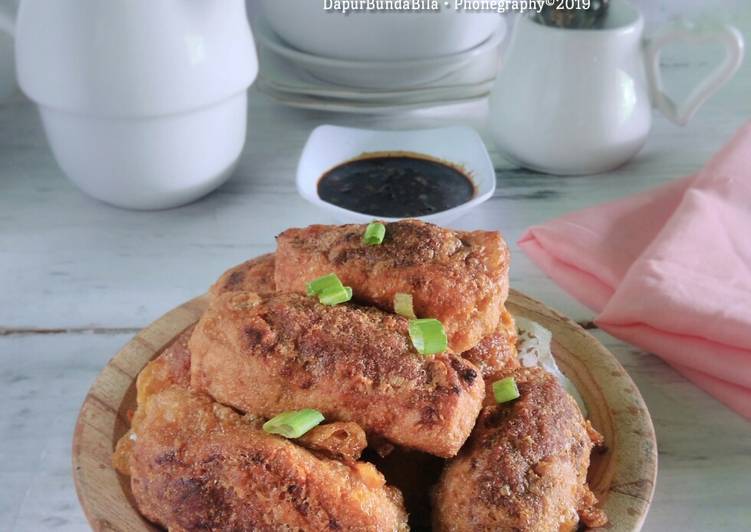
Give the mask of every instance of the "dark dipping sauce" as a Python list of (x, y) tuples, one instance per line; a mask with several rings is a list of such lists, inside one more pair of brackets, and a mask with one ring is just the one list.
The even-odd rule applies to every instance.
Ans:
[(326, 172), (318, 181), (318, 194), (322, 200), (349, 210), (378, 217), (404, 218), (429, 215), (455, 207), (469, 201), (475, 195), (475, 188), (471, 180), (458, 169), (436, 160), (406, 155), (385, 155), (381, 156), (370, 156), (346, 162)]

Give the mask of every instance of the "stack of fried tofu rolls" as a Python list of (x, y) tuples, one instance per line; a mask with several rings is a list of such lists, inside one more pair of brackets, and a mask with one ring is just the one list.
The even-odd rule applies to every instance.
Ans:
[[(573, 401), (554, 378), (539, 368), (521, 368), (516, 357), (516, 326), (504, 306), (508, 295), (509, 252), (499, 232), (457, 232), (413, 219), (386, 224), (323, 226), (287, 230), (277, 237), (277, 252), (253, 259), (226, 272), (210, 289), (210, 305), (201, 319), (144, 368), (137, 380), (137, 406), (129, 432), (119, 441), (112, 459), (117, 470), (129, 478), (135, 503), (146, 518), (172, 531), (213, 530), (325, 530), (398, 531), (423, 528), (444, 531), (560, 531), (607, 522), (586, 482), (590, 453), (598, 438)], [(498, 401), (492, 383), (512, 381), (514, 399)], [(400, 297), (407, 299), (406, 312), (394, 308)]]

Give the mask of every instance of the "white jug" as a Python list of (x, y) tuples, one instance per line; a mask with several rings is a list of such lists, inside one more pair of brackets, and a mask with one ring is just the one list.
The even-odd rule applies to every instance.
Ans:
[[(640, 11), (623, 0), (612, 0), (604, 27), (599, 29), (566, 29), (542, 25), (528, 15), (518, 16), (504, 64), (497, 78), (490, 100), (489, 127), (496, 144), (504, 155), (521, 166), (551, 174), (588, 174), (604, 172), (625, 163), (641, 149), (650, 130), (652, 104), (677, 125), (685, 125), (705, 100), (732, 77), (742, 62), (744, 41), (737, 29), (727, 26), (703, 26), (680, 22), (668, 26), (645, 42), (642, 36), (644, 23)], [(674, 41), (719, 42), (725, 47), (725, 58), (721, 65), (695, 88), (684, 102), (677, 104), (662, 89), (659, 62), (660, 50)]]
[[(247, 89), (257, 75), (256, 50), (247, 20), (244, 0), (201, 1), (191, 0), (22, 0), (15, 25), (18, 81), (23, 92), (39, 106), (44, 126), (56, 159), (69, 178), (88, 194), (113, 205), (138, 209), (154, 209), (171, 207), (192, 201), (220, 185), (231, 174), (243, 147), (246, 133)], [(11, 26), (7, 19), (0, 27)]]

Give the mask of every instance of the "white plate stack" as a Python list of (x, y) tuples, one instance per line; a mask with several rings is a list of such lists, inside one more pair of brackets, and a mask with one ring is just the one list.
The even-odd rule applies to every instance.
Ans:
[(260, 68), (257, 87), (284, 104), (295, 107), (344, 112), (385, 113), (472, 101), (487, 97), (498, 71), (506, 29), (505, 19), (495, 14), (431, 13), (359, 13), (346, 15), (324, 11), (321, 3), (308, 0), (264, 0), (264, 9), (253, 21), (254, 34), (258, 43)]

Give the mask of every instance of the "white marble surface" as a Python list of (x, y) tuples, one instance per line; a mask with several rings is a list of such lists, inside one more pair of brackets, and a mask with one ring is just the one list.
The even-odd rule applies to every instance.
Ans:
[[(249, 114), (250, 134), (237, 175), (217, 192), (190, 206), (165, 212), (143, 213), (116, 210), (85, 197), (63, 178), (49, 151), (33, 107), (19, 96), (0, 106), (0, 405), (0, 531), (86, 530), (86, 522), (78, 506), (70, 473), (70, 442), (77, 409), (100, 368), (135, 331), (179, 303), (203, 291), (224, 268), (273, 247), (275, 234), (289, 226), (332, 221), (296, 196), (292, 179), (298, 154), (310, 130), (321, 123), (394, 128), (463, 123), (483, 129), (485, 106), (474, 105), (385, 117), (351, 116), (292, 110), (278, 106), (266, 96), (252, 92)], [(653, 415), (660, 451), (660, 468), (655, 499), (644, 530), (751, 530), (751, 425), (684, 380), (656, 358), (596, 331), (597, 336), (616, 354), (637, 383)], [(687, 128), (678, 129), (657, 116), (648, 145), (638, 158), (619, 170), (603, 176), (559, 178), (514, 169), (494, 153), (498, 174), (496, 197), (457, 223), (457, 227), (502, 229), (512, 244), (527, 226), (568, 211), (642, 190), (696, 170), (751, 114), (751, 65), (748, 60), (735, 80), (713, 99)], [(591, 320), (592, 313), (568, 297), (517, 252), (512, 267), (512, 285), (583, 321)], [(706, 56), (676, 53), (666, 57), (668, 84), (683, 91), (708, 65)], [(731, 14), (748, 37), (751, 15), (747, 6)]]

